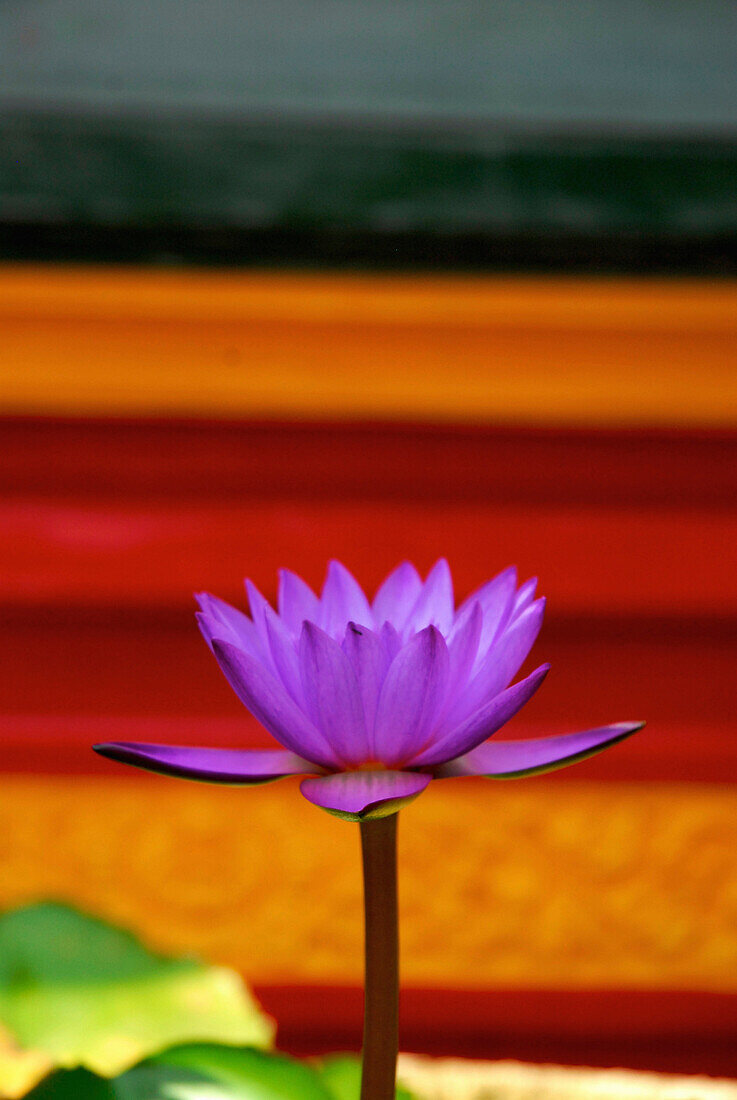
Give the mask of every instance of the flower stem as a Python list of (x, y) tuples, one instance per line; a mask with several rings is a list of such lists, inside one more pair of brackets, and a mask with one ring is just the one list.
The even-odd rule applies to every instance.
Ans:
[(398, 813), (387, 817), (360, 822), (363, 865), (365, 922), (365, 974), (363, 1061), (361, 1100), (394, 1100), (398, 1042), (399, 959), (396, 839)]

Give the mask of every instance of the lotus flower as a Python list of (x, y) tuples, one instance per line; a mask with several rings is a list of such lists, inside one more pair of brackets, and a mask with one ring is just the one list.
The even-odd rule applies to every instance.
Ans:
[(413, 565), (405, 562), (387, 577), (371, 603), (353, 576), (338, 562), (331, 563), (319, 598), (294, 572), (281, 571), (277, 613), (248, 580), (250, 616), (209, 594), (200, 594), (197, 621), (229, 684), (253, 716), (274, 736), (283, 748), (263, 751), (116, 743), (95, 746), (102, 755), (155, 772), (216, 783), (251, 785), (302, 774), (301, 793), (311, 802), (340, 817), (359, 821), (389, 816), (420, 794), (432, 780), (456, 776), (519, 777), (543, 772), (581, 760), (629, 736), (643, 723), (626, 722), (557, 737), (517, 741), (487, 741), (534, 695), (549, 669), (545, 664), (510, 686), (540, 631), (545, 601), (535, 597), (535, 580), (517, 586), (516, 570), (509, 567), (455, 608), (449, 564), (440, 559), (423, 582)]

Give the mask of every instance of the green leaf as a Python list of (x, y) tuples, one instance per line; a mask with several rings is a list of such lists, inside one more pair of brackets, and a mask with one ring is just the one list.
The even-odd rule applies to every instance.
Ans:
[[(324, 1060), (319, 1068), (320, 1076), (327, 1087), (333, 1100), (360, 1100), (361, 1072), (361, 1060), (351, 1055), (337, 1055)], [(396, 1091), (396, 1100), (413, 1100), (412, 1094), (407, 1091), (402, 1085), (398, 1083)]]
[(211, 1044), (190, 1044), (165, 1051), (160, 1056), (143, 1062), (111, 1082), (83, 1071), (61, 1072), (52, 1075), (29, 1095), (27, 1100), (333, 1100), (314, 1068), (281, 1055), (250, 1049)]
[(28, 1100), (89, 1100), (119, 1100), (114, 1081), (98, 1076), (85, 1069), (78, 1069), (67, 1071), (59, 1071), (50, 1075), (28, 1095)]
[[(170, 1073), (177, 1069), (200, 1074), (221, 1088), (222, 1100), (303, 1100), (331, 1100), (330, 1095), (323, 1084), (318, 1073), (311, 1067), (286, 1056), (253, 1049), (238, 1048), (212, 1044), (191, 1044), (168, 1050), (149, 1062), (158, 1066)], [(138, 1092), (125, 1095), (124, 1100), (149, 1100)], [(133, 1070), (126, 1076), (133, 1077), (137, 1071)]]
[(173, 1045), (192, 1041), (213, 1041), (260, 1047), (271, 1045), (273, 1023), (262, 1014), (239, 976), (229, 969), (207, 966), (193, 959), (175, 959), (149, 952), (134, 936), (62, 905), (43, 903), (0, 916), (0, 1029), (0, 1090), (0, 1095), (21, 1096), (41, 1075), (31, 1073), (24, 1087), (18, 1080), (18, 1060), (32, 1052), (47, 1058), (47, 1068), (83, 1066), (102, 1076), (115, 1076), (147, 1056)]

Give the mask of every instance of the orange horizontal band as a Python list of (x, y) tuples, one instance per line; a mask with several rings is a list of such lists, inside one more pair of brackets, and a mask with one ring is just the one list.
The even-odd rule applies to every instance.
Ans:
[[(737, 993), (737, 923), (734, 918), (737, 871), (737, 826), (733, 794), (727, 787), (693, 783), (559, 782), (554, 778), (507, 783), (467, 780), (437, 782), (400, 816), (400, 859), (403, 974), (406, 985), (477, 989), (686, 989)], [(110, 777), (3, 777), (0, 781), (0, 907), (43, 897), (65, 898), (140, 931), (153, 946), (194, 953), (240, 968), (253, 983), (361, 984), (362, 918), (358, 829), (307, 804), (292, 781), (246, 790), (216, 788), (160, 778), (142, 778), (110, 765)]]
[(103, 415), (168, 415), (237, 418), (394, 419), (454, 422), (632, 426), (643, 425), (730, 426), (737, 424), (737, 284), (730, 282), (371, 276), (218, 273), (7, 267), (0, 269), (0, 332), (5, 367), (0, 380), (0, 410), (11, 413)]

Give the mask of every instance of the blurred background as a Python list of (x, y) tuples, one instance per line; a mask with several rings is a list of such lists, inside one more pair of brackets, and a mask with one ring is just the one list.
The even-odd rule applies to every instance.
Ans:
[(289, 566), (319, 586), (329, 557), (341, 558), (369, 590), (403, 557), (426, 571), (440, 554), (449, 557), (460, 598), (510, 563), (539, 578), (549, 615), (534, 656), (553, 662), (546, 685), (508, 731), (519, 738), (644, 717), (647, 730), (602, 757), (549, 777), (508, 784), (471, 780), (435, 785), (402, 816), (403, 1048), (421, 1051), (737, 1075), (737, 743), (735, 733), (737, 466), (737, 9), (731, 1), (487, 0), (359, 0), (4, 0), (0, 8), (0, 544), (4, 592), (0, 671), (0, 907), (52, 896), (135, 928), (150, 945), (237, 966), (277, 1018), (283, 1048), (306, 1052), (360, 1046), (362, 948), (358, 831), (306, 804), (291, 781), (250, 791), (220, 790), (129, 773), (92, 756), (92, 742), (119, 739), (258, 746), (269, 740), (232, 696), (194, 627), (192, 591), (206, 589), (242, 605), (245, 574), (273, 599), (278, 567)]

